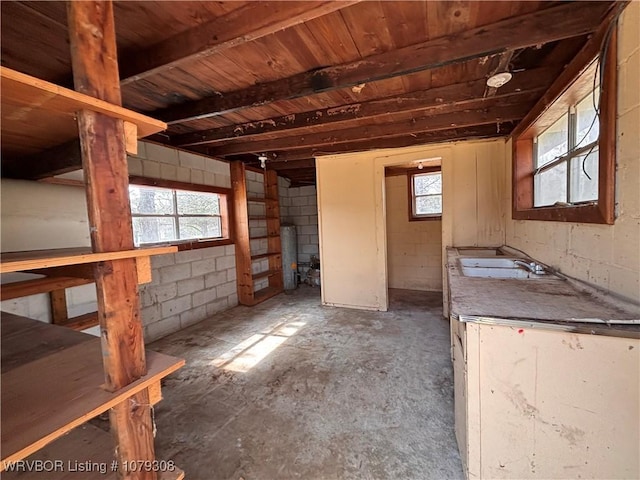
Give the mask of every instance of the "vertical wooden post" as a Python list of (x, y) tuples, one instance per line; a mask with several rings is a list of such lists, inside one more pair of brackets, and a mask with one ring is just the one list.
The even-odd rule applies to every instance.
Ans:
[(51, 309), (52, 311), (52, 324), (63, 324), (68, 318), (68, 313), (66, 299), (66, 289), (60, 289), (58, 290), (54, 290), (49, 293)]
[(243, 162), (239, 161), (235, 161), (230, 164), (231, 181), (233, 192), (233, 213), (236, 260), (237, 281), (238, 299), (240, 304), (247, 305), (253, 305), (253, 283), (251, 263), (251, 253), (247, 198), (246, 177), (245, 166)]
[[(115, 251), (134, 248), (128, 190), (128, 172), (124, 123), (122, 121), (95, 112), (83, 111), (77, 115), (82, 154), (92, 246), (95, 252)], [(146, 374), (146, 364), (139, 303), (136, 264), (134, 259), (125, 259), (98, 264), (95, 272), (106, 386), (111, 391), (118, 390)], [(120, 106), (121, 100), (112, 1), (71, 1), (67, 3), (67, 12), (75, 90)], [(148, 392), (145, 390), (111, 409), (110, 415), (111, 428), (120, 465), (119, 474), (121, 478), (141, 480), (157, 480), (156, 472), (129, 472), (123, 467), (131, 462), (154, 461), (153, 431)]]
[[(278, 184), (277, 172), (274, 170), (266, 170), (264, 174), (264, 186), (265, 190), (267, 223), (268, 247), (268, 252), (281, 252), (280, 221)], [(279, 272), (269, 277), (269, 286), (279, 290), (283, 290), (284, 282), (282, 268), (282, 256), (271, 256), (269, 259), (269, 269), (273, 271)]]

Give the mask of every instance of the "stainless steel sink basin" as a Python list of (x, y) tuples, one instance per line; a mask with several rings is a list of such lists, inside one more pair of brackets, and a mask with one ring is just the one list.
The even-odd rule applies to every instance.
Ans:
[(524, 261), (523, 259), (504, 257), (468, 257), (466, 258), (460, 258), (459, 260), (463, 275), (469, 277), (509, 279), (537, 279), (546, 276), (532, 273), (516, 265), (513, 260), (520, 260)]

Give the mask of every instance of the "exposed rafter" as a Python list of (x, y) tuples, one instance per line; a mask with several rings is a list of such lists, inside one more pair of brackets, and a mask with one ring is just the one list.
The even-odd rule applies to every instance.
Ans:
[(572, 3), (559, 5), (546, 9), (513, 17), (488, 25), (368, 57), (364, 59), (299, 74), (288, 78), (254, 86), (249, 88), (156, 111), (154, 115), (171, 124), (180, 123), (267, 104), (276, 101), (297, 98), (315, 93), (324, 92), (435, 68), (472, 59), (586, 34), (595, 30), (611, 7), (611, 3), (592, 2), (581, 4), (579, 9)]
[(330, 13), (358, 2), (353, 0), (346, 1), (324, 1), (320, 2), (306, 1), (282, 2), (263, 1), (249, 2), (244, 6), (225, 15), (169, 38), (142, 51), (125, 54), (120, 63), (121, 85), (126, 85), (149, 76), (178, 66), (184, 62), (212, 55)]
[[(282, 116), (259, 121), (178, 135), (171, 138), (171, 145), (184, 146), (221, 142), (232, 139), (254, 140), (266, 134), (283, 133), (291, 135), (316, 127), (367, 118), (372, 118), (388, 114), (431, 109), (440, 113), (462, 109), (466, 103), (476, 101), (485, 87), (485, 78), (399, 95), (395, 95), (360, 103), (356, 103)], [(540, 68), (515, 74), (513, 80), (499, 90), (496, 95), (498, 98), (523, 92), (540, 92), (556, 72), (555, 68)]]
[[(457, 111), (440, 114), (433, 114), (429, 112), (418, 118), (409, 118), (402, 121), (398, 120), (391, 123), (382, 125), (378, 124), (364, 125), (299, 136), (293, 136), (254, 142), (240, 142), (209, 149), (209, 153), (216, 156), (255, 152), (293, 150), (301, 148), (316, 147), (366, 140), (374, 145), (383, 138), (430, 131), (445, 130), (454, 127), (461, 127), (519, 120), (524, 117), (536, 98), (530, 94), (513, 94), (517, 99), (508, 97), (505, 102), (496, 102), (490, 105), (486, 103), (486, 99), (477, 100), (473, 108), (462, 108)], [(522, 99), (524, 95), (528, 95), (528, 99)]]

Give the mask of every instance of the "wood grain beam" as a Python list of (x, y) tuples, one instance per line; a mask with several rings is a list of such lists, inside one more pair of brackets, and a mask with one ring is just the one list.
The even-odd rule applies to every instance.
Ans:
[(375, 140), (359, 140), (341, 144), (310, 148), (303, 148), (278, 153), (278, 161), (291, 161), (329, 154), (354, 152), (390, 148), (397, 148), (418, 145), (445, 142), (456, 140), (466, 140), (484, 138), (503, 137), (508, 136), (513, 129), (516, 122), (505, 122), (498, 127), (495, 123), (489, 124), (418, 133), (395, 137), (391, 137)]
[(315, 158), (309, 158), (305, 159), (288, 161), (273, 161), (267, 162), (267, 168), (278, 171), (278, 172), (308, 168), (315, 168)]
[(121, 64), (121, 86), (126, 85), (180, 65), (185, 62), (213, 55), (277, 32), (331, 13), (361, 1), (299, 1), (285, 2), (271, 1), (249, 2), (244, 6), (227, 14), (162, 41), (144, 50), (122, 55)]
[[(402, 121), (397, 121), (387, 124), (370, 124), (318, 133), (312, 133), (307, 135), (286, 137), (256, 142), (235, 143), (210, 149), (211, 155), (218, 156), (251, 152), (294, 150), (306, 147), (317, 147), (368, 139), (373, 142), (384, 137), (399, 136), (427, 131), (443, 130), (455, 127), (461, 127), (519, 120), (525, 116), (535, 101), (534, 97), (530, 96), (521, 100), (501, 103), (496, 101), (496, 98), (478, 100), (474, 108), (467, 108), (443, 114), (434, 114), (429, 111), (420, 117), (410, 117)], [(488, 100), (497, 102), (492, 104), (486, 103)]]
[[(335, 124), (361, 119), (378, 117), (392, 113), (407, 112), (431, 109), (443, 112), (448, 109), (452, 111), (461, 108), (464, 104), (481, 98), (481, 93), (486, 86), (485, 78), (472, 81), (462, 82), (435, 88), (381, 98), (370, 101), (314, 110), (236, 125), (172, 136), (171, 144), (177, 146), (189, 146), (203, 144), (212, 144), (238, 138), (250, 140), (269, 134), (285, 133), (289, 135), (320, 126)], [(549, 81), (557, 72), (558, 68), (545, 67), (514, 74), (512, 81), (499, 89), (494, 96), (501, 97), (526, 92), (540, 92), (547, 87)]]
[(305, 72), (283, 79), (257, 85), (241, 90), (182, 104), (155, 112), (155, 116), (171, 124), (194, 120), (232, 112), (245, 108), (261, 106), (280, 100), (286, 100), (409, 74), (520, 48), (528, 47), (590, 33), (596, 29), (611, 6), (612, 2), (584, 2), (579, 4), (572, 2), (513, 17), (491, 24), (364, 58), (356, 61)]

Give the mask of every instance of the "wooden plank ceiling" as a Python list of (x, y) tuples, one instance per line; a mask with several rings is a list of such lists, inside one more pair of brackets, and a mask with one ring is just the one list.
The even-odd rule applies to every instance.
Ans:
[[(505, 136), (514, 128), (612, 10), (622, 8), (614, 2), (369, 1), (259, 2), (122, 1), (114, 3), (123, 105), (167, 121), (171, 127), (163, 134), (154, 136), (152, 140), (226, 159), (240, 159), (257, 166), (259, 154), (267, 154), (269, 166), (299, 185), (315, 183), (314, 155), (403, 146), (450, 140)], [(2, 2), (2, 65), (66, 86), (72, 86), (65, 2)], [(513, 81), (496, 90), (486, 87), (486, 79), (493, 73), (506, 70), (514, 74)], [(47, 155), (22, 160), (21, 176), (28, 176), (30, 162), (39, 162), (38, 175), (47, 170)], [(65, 154), (66, 171), (76, 168), (74, 156)], [(60, 163), (53, 151), (51, 158)]]

